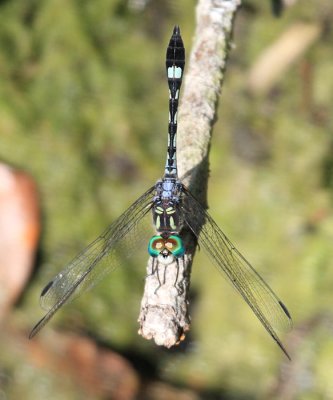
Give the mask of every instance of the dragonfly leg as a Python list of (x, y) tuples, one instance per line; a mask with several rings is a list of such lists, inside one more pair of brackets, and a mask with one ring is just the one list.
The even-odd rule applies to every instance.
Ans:
[[(183, 281), (182, 279), (179, 283), (178, 281), (179, 275), (179, 271), (180, 267), (179, 262), (180, 258), (181, 258), (184, 267), (185, 265), (185, 260), (183, 255), (182, 257), (178, 258), (176, 259), (177, 265), (177, 270), (176, 277), (174, 285), (177, 290), (178, 294), (181, 295), (185, 292), (184, 291)], [(185, 271), (184, 268), (183, 271)]]
[[(158, 290), (159, 290), (162, 285), (162, 283), (160, 277), (160, 272), (158, 267), (158, 263), (156, 263), (156, 267), (154, 273), (155, 275), (155, 272), (157, 277), (158, 283), (158, 285), (154, 292), (156, 294)], [(165, 284), (166, 280), (166, 268), (165, 266), (163, 277), (163, 284)]]
[(163, 285), (167, 284), (166, 283), (166, 279), (167, 265), (164, 266), (163, 279)]
[[(176, 262), (176, 266), (177, 264), (176, 271), (176, 278), (174, 283), (174, 287), (176, 288), (179, 295), (181, 295), (183, 292), (183, 288), (181, 286), (181, 282), (178, 282), (179, 274), (179, 260), (177, 257)], [(183, 260), (183, 257), (182, 258)]]
[(151, 268), (151, 272), (149, 274), (148, 273), (146, 277), (151, 277), (149, 276), (155, 275), (157, 268), (157, 263), (155, 262), (155, 258), (152, 258)]

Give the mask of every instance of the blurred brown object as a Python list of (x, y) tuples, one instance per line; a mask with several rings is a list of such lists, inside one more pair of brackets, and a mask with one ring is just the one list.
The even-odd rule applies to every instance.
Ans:
[(16, 170), (3, 163), (0, 163), (0, 320), (9, 311), (11, 307), (18, 299), (31, 273), (40, 231), (39, 205), (37, 191), (35, 183), (31, 177), (24, 172)]
[(201, 397), (196, 393), (192, 390), (184, 388), (178, 388), (162, 382), (154, 382), (149, 385), (145, 393), (145, 399), (148, 400), (199, 400)]
[[(105, 346), (96, 343), (93, 338), (77, 334), (66, 334), (54, 331), (43, 334), (33, 340), (28, 340), (26, 333), (22, 334), (16, 327), (7, 325), (0, 333), (0, 354), (5, 353), (5, 357), (9, 357), (34, 372), (34, 376), (41, 376), (33, 383), (39, 387), (34, 387), (35, 393), (42, 389), (38, 385), (44, 385), (43, 380), (45, 376), (53, 377), (51, 385), (64, 382), (61, 393), (65, 396), (74, 388), (77, 398), (91, 399), (133, 400), (137, 399), (154, 400), (198, 400), (202, 398), (194, 389), (177, 386), (155, 379), (149, 371), (149, 367), (144, 360), (133, 356), (135, 366), (124, 356)], [(5, 393), (9, 386), (15, 384), (21, 384), (17, 381), (20, 372), (16, 372), (16, 377), (7, 377), (7, 387), (4, 387)], [(51, 391), (56, 388), (50, 386)]]
[(286, 31), (272, 44), (265, 50), (261, 54), (252, 67), (247, 78), (247, 86), (250, 92), (254, 94), (265, 94), (270, 91), (283, 76), (287, 70), (301, 55), (305, 53), (308, 49), (319, 37), (321, 32), (321, 28), (319, 24), (301, 23), (296, 23)]
[(88, 394), (93, 398), (99, 397), (116, 400), (133, 400), (137, 398), (140, 388), (140, 380), (138, 374), (128, 361), (120, 355), (106, 348), (98, 346), (95, 342), (88, 338), (80, 336), (56, 333), (53, 333), (47, 336), (48, 341), (39, 340), (27, 341), (25, 349), (28, 351), (29, 358), (36, 367), (49, 370), (57, 374), (62, 374), (67, 377), (71, 377), (79, 387), (83, 394)]

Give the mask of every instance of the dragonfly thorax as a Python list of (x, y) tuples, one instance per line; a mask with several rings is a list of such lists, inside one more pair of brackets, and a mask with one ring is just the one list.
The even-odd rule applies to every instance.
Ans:
[(182, 184), (174, 177), (166, 177), (161, 180), (158, 181), (155, 186), (156, 193), (155, 198), (155, 200), (172, 200), (179, 203), (182, 191)]
[(155, 187), (156, 191), (154, 199), (153, 210), (153, 221), (157, 232), (163, 234), (164, 237), (169, 236), (173, 233), (179, 233), (182, 227), (182, 219), (180, 215), (179, 208), (181, 202), (182, 186), (175, 178), (165, 178), (157, 183)]
[(155, 204), (153, 208), (153, 220), (156, 231), (160, 233), (168, 236), (172, 233), (178, 233), (181, 228), (181, 222), (173, 201), (162, 201)]

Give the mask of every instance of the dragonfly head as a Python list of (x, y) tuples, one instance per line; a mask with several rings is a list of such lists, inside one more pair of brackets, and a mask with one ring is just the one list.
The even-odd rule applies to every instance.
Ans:
[(185, 251), (182, 240), (178, 235), (172, 235), (165, 237), (159, 235), (157, 236), (153, 236), (150, 240), (148, 246), (148, 251), (151, 256), (157, 258), (163, 264), (169, 264), (175, 260), (175, 258), (178, 258), (184, 255)]

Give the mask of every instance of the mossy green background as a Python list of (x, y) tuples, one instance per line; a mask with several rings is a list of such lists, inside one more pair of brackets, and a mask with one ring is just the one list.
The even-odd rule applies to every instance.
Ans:
[[(148, 2), (143, 9), (133, 8), (134, 1), (97, 0), (93, 1), (49, 0), (45, 1), (1, 1), (0, 6), (0, 160), (32, 174), (37, 182), (42, 210), (42, 231), (37, 270), (21, 302), (13, 312), (13, 321), (28, 332), (32, 322), (41, 316), (38, 301), (40, 290), (50, 278), (161, 176), (165, 159), (167, 123), (167, 90), (164, 67), (165, 49), (174, 24), (180, 24), (188, 55), (194, 30), (195, 1)], [(282, 377), (288, 382), (290, 371), (298, 377), (293, 381), (296, 399), (333, 399), (332, 287), (333, 283), (333, 221), (332, 198), (333, 145), (332, 128), (333, 80), (332, 31), (324, 28), (320, 38), (280, 79), (272, 95), (248, 97), (245, 90), (245, 77), (257, 57), (293, 23), (299, 21), (317, 23), (324, 27), (333, 15), (333, 2), (325, 0), (297, 3), (277, 19), (272, 16), (268, 1), (246, 1), (239, 13), (234, 34), (235, 47), (231, 52), (211, 148), (208, 204), (212, 215), (223, 230), (265, 278), (287, 305), (294, 319), (294, 331), (282, 338), (295, 362)], [(121, 352), (131, 349), (155, 364), (159, 379), (206, 393), (202, 398), (226, 398), (231, 399), (272, 398), (271, 391), (281, 378), (281, 368), (287, 361), (246, 305), (199, 251), (193, 266), (192, 289), (196, 295), (192, 305), (192, 329), (185, 346), (173, 352), (165, 351), (137, 336), (137, 319), (145, 274), (146, 248), (141, 255), (111, 274), (108, 280), (62, 310), (42, 334), (52, 329), (86, 330)], [(46, 387), (54, 393), (53, 398), (78, 398), (74, 387), (63, 393), (57, 384), (57, 376), (27, 366), (26, 362), (11, 359), (9, 349), (2, 345), (3, 357), (0, 367), (12, 377), (2, 388), (8, 398), (43, 399)], [(304, 62), (312, 70), (312, 81), (308, 83), (300, 73)], [(305, 85), (311, 85), (311, 102), (304, 105), (303, 97)]]

